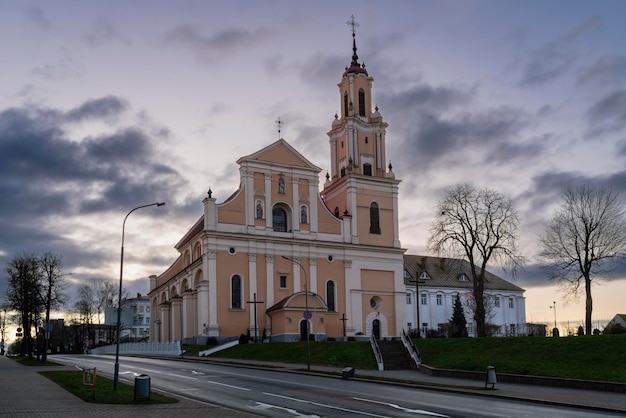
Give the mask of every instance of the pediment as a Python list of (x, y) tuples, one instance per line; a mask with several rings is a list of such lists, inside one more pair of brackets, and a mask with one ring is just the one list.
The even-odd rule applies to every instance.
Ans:
[(319, 172), (322, 170), (313, 164), (283, 139), (279, 139), (279, 140), (250, 155), (240, 158), (237, 162), (238, 164), (251, 163), (255, 162), (260, 163), (267, 163), (275, 165), (280, 165), (304, 168)]

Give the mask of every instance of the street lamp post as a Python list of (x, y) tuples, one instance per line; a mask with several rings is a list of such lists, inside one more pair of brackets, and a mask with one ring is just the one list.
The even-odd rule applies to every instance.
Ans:
[(125, 223), (130, 214), (139, 209), (154, 206), (160, 207), (166, 204), (163, 202), (158, 202), (150, 204), (139, 206), (129, 211), (123, 221), (121, 250), (120, 267), (120, 273), (118, 297), (117, 318), (117, 328), (116, 349), (116, 353), (114, 371), (114, 391), (117, 392), (119, 385), (119, 357), (121, 330), (121, 312), (122, 292), (123, 272), (124, 250), (124, 245)]
[(308, 307), (308, 280), (307, 276), (306, 271), (300, 262), (296, 261), (295, 259), (290, 257), (283, 256), (281, 257), (287, 260), (291, 260), (294, 263), (299, 265), (303, 272), (305, 277), (305, 310), (304, 317), (306, 321), (306, 338), (307, 360), (307, 370), (310, 370), (310, 363), (311, 363), (310, 359), (311, 355), (310, 352), (309, 329), (309, 325), (310, 313)]
[(554, 326), (553, 334), (553, 336), (556, 331), (554, 331), (555, 330), (557, 330), (557, 324), (556, 307), (556, 303), (557, 302), (553, 301), (553, 306), (550, 306), (550, 308), (554, 310)]

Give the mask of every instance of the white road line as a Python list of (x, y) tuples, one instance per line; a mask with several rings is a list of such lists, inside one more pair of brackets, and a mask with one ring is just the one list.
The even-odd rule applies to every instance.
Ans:
[(263, 392), (264, 395), (272, 396), (297, 402), (309, 404), (322, 407), (341, 411), (356, 414), (363, 416), (367, 416), (379, 418), (389, 418), (391, 417), (364, 412), (336, 406), (327, 404), (324, 404), (312, 401), (301, 399), (289, 397), (287, 396)]
[(400, 405), (384, 402), (368, 399), (355, 397), (353, 399), (366, 402), (378, 404), (388, 406), (393, 408), (398, 409), (404, 412), (420, 414), (421, 415), (426, 415), (430, 416), (443, 417), (447, 418), (449, 416), (436, 413), (429, 411), (418, 409), (412, 409), (399, 406)]
[(289, 413), (295, 416), (306, 418), (322, 418), (316, 415), (305, 415), (300, 413), (296, 410), (289, 408), (279, 406), (260, 402), (256, 401), (257, 407), (250, 407), (251, 409), (260, 410), (276, 409), (284, 411)]
[(180, 375), (172, 373), (168, 373), (168, 375), (177, 377), (186, 378), (184, 379), (199, 380), (195, 377), (192, 377), (188, 376)]
[(251, 389), (232, 385), (218, 382), (214, 381), (207, 380), (206, 383), (218, 385), (227, 387), (240, 390), (247, 391), (251, 391)]

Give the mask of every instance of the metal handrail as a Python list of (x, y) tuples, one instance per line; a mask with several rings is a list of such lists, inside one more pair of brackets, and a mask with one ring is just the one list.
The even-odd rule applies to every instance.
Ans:
[(383, 372), (384, 368), (384, 364), (381, 351), (380, 350), (375, 338), (374, 339), (374, 335), (370, 335), (370, 343), (372, 348), (378, 365), (378, 370)]
[(418, 368), (421, 363), (421, 357), (419, 351), (415, 345), (412, 340), (406, 333), (404, 329), (402, 329), (401, 338), (403, 343), (409, 354), (415, 363)]

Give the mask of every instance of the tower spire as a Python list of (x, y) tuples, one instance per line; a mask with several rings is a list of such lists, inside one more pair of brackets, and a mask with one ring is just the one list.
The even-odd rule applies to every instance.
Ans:
[(352, 33), (353, 41), (353, 51), (352, 60), (349, 68), (346, 68), (344, 75), (351, 73), (363, 73), (367, 76), (367, 72), (364, 65), (359, 64), (358, 59), (356, 43), (356, 29), (360, 26), (356, 19), (354, 15), (351, 15), (350, 19), (345, 23), (349, 26)]

